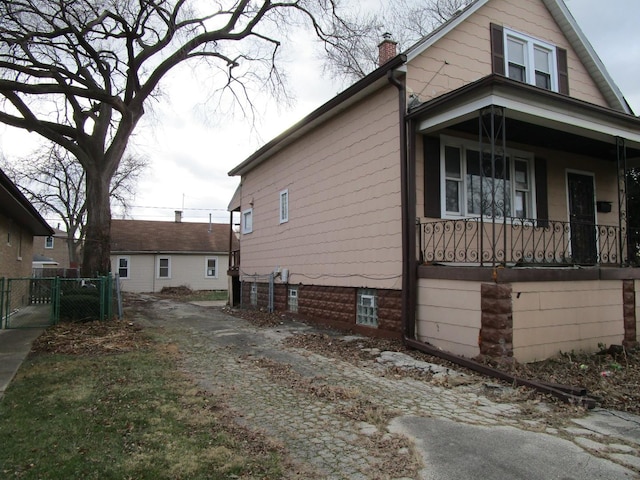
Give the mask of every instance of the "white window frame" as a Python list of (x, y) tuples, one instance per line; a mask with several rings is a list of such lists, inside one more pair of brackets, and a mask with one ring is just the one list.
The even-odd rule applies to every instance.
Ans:
[(504, 39), (505, 75), (509, 78), (509, 38), (524, 45), (525, 49), (525, 83), (536, 86), (535, 52), (536, 47), (549, 53), (549, 59), (550, 91), (558, 92), (559, 86), (558, 81), (557, 62), (556, 47), (553, 45), (525, 34), (503, 27)]
[(253, 232), (253, 208), (250, 208), (243, 211), (242, 214), (241, 225), (243, 234), (247, 234)]
[[(218, 278), (218, 275), (219, 261), (217, 256), (210, 256), (205, 258), (205, 278), (216, 279)], [(210, 274), (210, 270), (209, 263), (210, 260), (212, 260), (215, 262), (214, 273), (213, 275)]]
[(52, 236), (48, 236), (46, 237), (45, 238), (45, 243), (44, 248), (47, 249), (53, 249), (54, 247), (54, 237)]
[(288, 310), (294, 313), (298, 312), (298, 286), (288, 286)]
[[(120, 256), (116, 258), (116, 271), (118, 272), (120, 280), (121, 279), (129, 279), (130, 277), (130, 273), (131, 265), (130, 256)], [(121, 269), (126, 269), (126, 276), (122, 276), (120, 273)], [(124, 260), (126, 262), (126, 266), (124, 267), (121, 266), (120, 263), (121, 260)]]
[[(171, 277), (171, 257), (169, 256), (159, 256), (157, 259), (156, 274), (156, 278), (159, 279), (170, 279)], [(167, 260), (167, 276), (161, 276), (161, 264), (162, 260)]]
[[(441, 173), (440, 177), (441, 187), (441, 217), (454, 219), (463, 218), (479, 218), (480, 214), (469, 212), (467, 210), (467, 150), (479, 151), (479, 143), (454, 137), (440, 136), (440, 157)], [(509, 159), (511, 212), (510, 217), (515, 218), (515, 200), (517, 191), (525, 191), (528, 197), (527, 211), (531, 213), (526, 218), (537, 219), (535, 189), (534, 153), (515, 149), (507, 148), (506, 155)], [(447, 178), (445, 168), (445, 150), (446, 146), (460, 149), (460, 155), (461, 187), (459, 191), (459, 200), (460, 212), (447, 212), (446, 184)], [(528, 189), (517, 187), (515, 179), (515, 160), (526, 161), (528, 165)], [(491, 218), (485, 214), (485, 218)]]
[(288, 222), (289, 218), (289, 193), (288, 189), (286, 189), (279, 192), (279, 222), (280, 224)]

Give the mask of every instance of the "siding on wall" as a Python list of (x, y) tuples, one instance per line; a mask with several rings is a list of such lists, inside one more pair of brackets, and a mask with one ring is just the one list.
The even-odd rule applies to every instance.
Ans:
[[(159, 292), (164, 287), (186, 286), (193, 290), (228, 290), (228, 280), (226, 272), (228, 263), (228, 255), (159, 255), (144, 254), (132, 255), (111, 255), (112, 272), (117, 272), (117, 257), (129, 256), (130, 262), (130, 279), (121, 279), (122, 290), (132, 292)], [(167, 257), (171, 257), (171, 278), (157, 278), (156, 265), (157, 257)], [(218, 278), (205, 278), (205, 257), (213, 257), (218, 256)]]
[(471, 282), (447, 280), (418, 279), (416, 337), (420, 341), (429, 343), (444, 350), (468, 357), (474, 357), (479, 354), (478, 337), (481, 325), (481, 313), (480, 282)]
[[(401, 284), (401, 212), (397, 90), (389, 85), (308, 134), (247, 174), (242, 181), (242, 210), (253, 204), (253, 233), (241, 235), (242, 271), (248, 274), (266, 274), (278, 267), (290, 269), (290, 283), (313, 283), (318, 285), (365, 286), (376, 288), (399, 288)], [(279, 224), (279, 192), (285, 189), (289, 191), (289, 222)]]
[[(0, 277), (15, 278), (30, 277), (32, 270), (33, 248), (33, 234), (3, 215), (0, 215)], [(7, 240), (9, 232), (11, 236), (11, 242), (9, 245)]]
[(554, 355), (561, 351), (582, 350), (595, 352), (600, 342), (607, 344), (620, 344), (624, 336), (622, 317), (622, 288), (621, 281), (606, 281), (556, 282), (522, 282), (512, 284), (513, 314), (513, 337), (514, 357), (525, 362), (543, 359)]
[(564, 36), (549, 12), (541, 1), (494, 0), (489, 2), (447, 35), (429, 48), (408, 65), (407, 84), (411, 91), (420, 94), (420, 101), (426, 101), (491, 74), (490, 23), (493, 22), (552, 44), (567, 50), (569, 86), (570, 96), (602, 106), (608, 106), (606, 101)]

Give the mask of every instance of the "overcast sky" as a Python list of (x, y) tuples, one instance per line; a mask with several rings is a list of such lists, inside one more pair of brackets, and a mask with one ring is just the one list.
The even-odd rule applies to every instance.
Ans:
[[(338, 93), (340, 88), (328, 78), (324, 78), (309, 46), (300, 41), (287, 66), (290, 86), (297, 100), (293, 108), (279, 108), (271, 102), (259, 102), (261, 119), (254, 129), (245, 121), (217, 118), (209, 114), (194, 75), (187, 68), (175, 73), (165, 87), (165, 97), (153, 106), (153, 113), (142, 118), (132, 143), (134, 152), (149, 159), (150, 167), (139, 184), (129, 219), (173, 220), (174, 210), (183, 210), (183, 221), (208, 221), (210, 213), (214, 222), (227, 222), (229, 217), (226, 208), (240, 179), (228, 177), (227, 172), (265, 143)], [(640, 114), (640, 0), (564, 0), (575, 18), (636, 114)], [(27, 155), (35, 140), (34, 136), (0, 126), (0, 149), (9, 159), (15, 155)], [(56, 219), (47, 219), (54, 227)]]

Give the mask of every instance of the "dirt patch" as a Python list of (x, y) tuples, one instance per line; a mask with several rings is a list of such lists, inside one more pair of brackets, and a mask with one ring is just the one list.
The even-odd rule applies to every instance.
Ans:
[(50, 353), (70, 355), (100, 355), (129, 352), (150, 346), (152, 342), (142, 331), (141, 327), (126, 321), (112, 320), (114, 321), (97, 321), (82, 323), (66, 322), (50, 327), (39, 337), (33, 342), (32, 353)]

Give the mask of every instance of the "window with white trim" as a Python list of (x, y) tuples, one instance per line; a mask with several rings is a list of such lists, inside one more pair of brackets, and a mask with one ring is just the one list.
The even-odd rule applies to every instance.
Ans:
[(481, 158), (477, 143), (468, 142), (451, 138), (447, 139), (443, 138), (441, 151), (442, 179), (442, 191), (444, 210), (443, 217), (478, 216), (482, 213), (486, 216), (493, 216), (502, 217), (534, 218), (533, 177), (533, 154), (508, 149), (506, 156), (497, 155), (492, 166), (489, 154), (484, 154)]
[(291, 312), (298, 312), (298, 287), (296, 286), (289, 286), (288, 289), (288, 310)]
[(245, 210), (242, 213), (242, 233), (245, 234), (251, 233), (253, 228), (253, 219), (252, 208)]
[(289, 202), (288, 189), (284, 189), (286, 190), (281, 191), (279, 195), (279, 222), (282, 223), (288, 222), (289, 216)]
[(218, 257), (206, 257), (205, 262), (205, 278), (218, 278)]
[(357, 296), (357, 314), (356, 323), (359, 325), (363, 325), (373, 327), (378, 327), (377, 302), (377, 291), (374, 289), (358, 289)]
[(157, 270), (157, 278), (171, 278), (171, 257), (158, 257)]
[(47, 249), (53, 249), (54, 247), (54, 237), (52, 236), (47, 236), (45, 239), (45, 243), (44, 248)]
[(557, 63), (556, 52), (556, 47), (547, 43), (517, 32), (504, 28), (505, 42), (505, 67), (506, 75), (510, 78), (553, 91), (558, 91), (558, 87), (556, 67)]
[(120, 279), (130, 279), (130, 257), (126, 256), (122, 257), (117, 257), (117, 269), (118, 275)]

